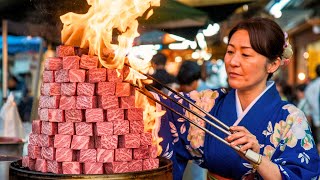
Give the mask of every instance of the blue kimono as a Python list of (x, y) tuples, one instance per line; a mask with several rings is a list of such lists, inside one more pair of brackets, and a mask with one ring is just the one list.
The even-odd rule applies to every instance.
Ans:
[[(274, 83), (272, 83), (242, 119), (238, 125), (246, 127), (251, 133), (255, 135), (261, 147), (260, 153), (267, 157), (279, 167), (283, 179), (318, 179), (320, 166), (319, 156), (305, 116), (302, 112), (293, 105), (281, 100)], [(188, 160), (193, 160), (202, 167), (213, 173), (227, 178), (238, 179), (244, 179), (249, 176), (252, 176), (255, 172), (250, 163), (239, 156), (234, 150), (203, 131), (169, 110), (166, 110), (166, 114), (162, 116), (159, 135), (164, 140), (159, 144), (163, 147), (161, 155), (173, 161), (173, 175), (175, 180), (181, 180)], [(183, 95), (193, 101), (208, 112), (222, 121), (228, 126), (232, 126), (238, 118), (236, 106), (236, 91), (234, 90), (227, 92), (223, 89), (213, 91), (209, 90), (198, 92), (194, 91)], [(188, 117), (193, 121), (204, 127), (223, 138), (227, 136), (226, 135), (182, 108), (169, 100), (160, 97), (161, 101)], [(206, 116), (184, 100), (173, 94), (170, 95), (181, 103), (197, 112), (203, 116)], [(256, 172), (255, 177), (259, 177)]]

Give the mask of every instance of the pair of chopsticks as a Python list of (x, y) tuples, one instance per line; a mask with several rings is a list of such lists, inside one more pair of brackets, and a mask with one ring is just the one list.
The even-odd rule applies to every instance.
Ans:
[[(216, 124), (192, 110), (184, 106), (171, 97), (156, 88), (149, 84), (145, 83), (143, 83), (145, 86), (153, 90), (157, 93), (165, 97), (170, 100), (177, 105), (196, 116), (207, 123), (216, 128), (227, 135), (231, 135), (230, 128), (230, 127), (225, 124), (221, 121), (207, 112), (196, 104), (179, 93), (174, 90), (151, 76), (140, 71), (138, 71), (138, 72), (154, 81), (158, 83), (162, 86), (167, 89), (174, 94), (178, 96), (196, 108), (203, 113), (212, 120), (217, 123), (218, 124)], [(255, 164), (259, 163), (260, 160), (261, 162), (261, 155), (249, 149), (244, 152), (239, 150), (241, 146), (233, 146), (228, 142), (219, 136), (210, 131), (191, 120), (183, 114), (180, 113), (171, 107), (160, 101), (148, 93), (145, 93), (145, 92), (142, 88), (137, 85), (132, 84), (138, 91), (157, 103), (161, 104), (164, 107), (168, 109), (174, 113), (188, 121), (192, 124), (204, 131), (218, 140), (234, 149), (235, 150), (243, 154), (251, 163), (255, 163)], [(131, 68), (130, 64), (125, 63), (125, 65)], [(219, 124), (220, 126), (216, 125)]]

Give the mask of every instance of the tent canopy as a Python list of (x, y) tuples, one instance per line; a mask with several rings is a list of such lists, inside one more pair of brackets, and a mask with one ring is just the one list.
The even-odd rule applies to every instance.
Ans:
[[(18, 36), (16, 36), (8, 35), (7, 39), (8, 45), (8, 53), (11, 54), (20, 53), (18, 52), (34, 51), (38, 52), (40, 48), (41, 38), (39, 37)], [(3, 39), (1, 35), (0, 44), (0, 48), (1, 52), (0, 53), (2, 53), (2, 43)]]

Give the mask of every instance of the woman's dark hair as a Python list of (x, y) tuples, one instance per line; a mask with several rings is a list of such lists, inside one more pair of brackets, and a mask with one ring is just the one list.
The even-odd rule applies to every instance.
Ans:
[(201, 69), (199, 65), (195, 62), (193, 61), (187, 60), (183, 62), (178, 73), (177, 78), (179, 84), (182, 85), (189, 85), (194, 81), (200, 79), (201, 75)]
[[(245, 30), (249, 33), (250, 43), (253, 49), (258, 53), (268, 58), (269, 62), (273, 62), (279, 57), (281, 58), (282, 54), (284, 50), (285, 41), (285, 37), (284, 33), (281, 28), (277, 23), (270, 19), (257, 17), (258, 18), (253, 18), (239, 23), (231, 30), (228, 37), (229, 41), (235, 32), (239, 30)], [(268, 79), (272, 78), (272, 73), (269, 73)]]

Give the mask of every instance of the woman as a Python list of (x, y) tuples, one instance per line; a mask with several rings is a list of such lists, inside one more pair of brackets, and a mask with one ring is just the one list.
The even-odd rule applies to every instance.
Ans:
[[(227, 136), (183, 109), (166, 99), (160, 100), (184, 114), (190, 119), (214, 133), (226, 139), (232, 146), (242, 145), (241, 151), (252, 150), (263, 155), (262, 160), (257, 164), (251, 164), (239, 153), (212, 137), (182, 118), (168, 110), (161, 120), (161, 127), (159, 134), (164, 140), (160, 143), (163, 148), (162, 155), (172, 160), (174, 168), (173, 174), (175, 179), (180, 179), (187, 163), (191, 159), (195, 160), (200, 166), (208, 169), (208, 179), (260, 179), (316, 179), (319, 174), (319, 157), (304, 114), (293, 105), (281, 100), (273, 81), (268, 81), (272, 75), (292, 54), (286, 41), (285, 36), (281, 29), (274, 21), (263, 18), (257, 18), (242, 22), (232, 29), (229, 35), (229, 40), (225, 57), (226, 70), (228, 75), (228, 83), (232, 89), (227, 93), (223, 88), (214, 91), (208, 90), (201, 92), (191, 92), (183, 96), (191, 99), (208, 112), (228, 125), (233, 134)], [(176, 96), (171, 95), (186, 106), (196, 110), (185, 101)]]

